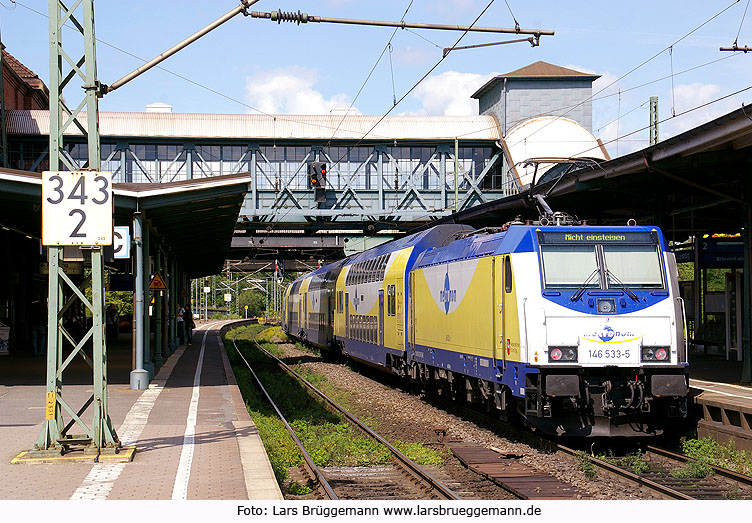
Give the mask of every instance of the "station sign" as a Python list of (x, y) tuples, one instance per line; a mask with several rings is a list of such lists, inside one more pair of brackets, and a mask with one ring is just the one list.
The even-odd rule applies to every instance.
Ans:
[(149, 290), (167, 290), (167, 286), (160, 272), (158, 270), (152, 278), (149, 284)]
[(744, 267), (744, 244), (742, 238), (706, 238), (701, 240), (700, 247), (700, 255), (699, 266), (702, 268), (726, 268), (731, 269)]
[(130, 230), (128, 226), (115, 226), (113, 232), (114, 237), (113, 240), (113, 251), (115, 259), (130, 259), (130, 249), (131, 243), (130, 234)]
[(42, 244), (49, 246), (96, 246), (113, 245), (113, 216), (112, 173), (95, 171), (44, 171), (42, 181)]

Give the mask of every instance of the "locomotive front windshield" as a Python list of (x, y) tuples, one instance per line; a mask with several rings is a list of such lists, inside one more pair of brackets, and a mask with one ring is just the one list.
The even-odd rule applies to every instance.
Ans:
[(625, 288), (648, 289), (664, 289), (664, 279), (659, 247), (656, 234), (650, 232), (622, 233), (574, 233), (555, 231), (539, 231), (538, 235), (544, 284), (545, 289), (616, 289)]
[(544, 270), (546, 288), (577, 288), (581, 286), (596, 288), (600, 286), (599, 278), (595, 277), (598, 271), (598, 264), (595, 245), (548, 245), (540, 247)]
[(663, 280), (660, 259), (656, 246), (644, 245), (602, 245), (608, 286), (610, 287), (621, 284), (632, 288), (647, 288), (654, 289), (663, 287)]

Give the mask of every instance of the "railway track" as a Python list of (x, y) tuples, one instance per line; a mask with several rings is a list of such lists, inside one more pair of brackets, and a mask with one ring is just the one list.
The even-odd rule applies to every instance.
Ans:
[[(631, 483), (641, 498), (684, 499), (721, 499), (738, 497), (745, 498), (752, 497), (752, 479), (718, 467), (714, 467), (714, 476), (706, 479), (675, 477), (669, 473), (674, 467), (658, 462), (653, 456), (661, 455), (664, 460), (671, 459), (677, 463), (687, 463), (690, 459), (656, 447), (648, 447), (644, 455), (650, 459), (651, 469), (638, 474), (627, 467), (616, 464), (618, 458), (604, 460), (509, 424), (468, 407), (433, 396), (431, 402), (437, 407), (492, 430), (496, 433), (527, 444), (548, 453), (557, 453), (567, 457), (573, 464), (573, 468), (582, 468), (585, 461), (595, 472), (593, 482), (602, 481), (606, 478), (618, 478), (621, 484)], [(548, 474), (523, 465), (523, 455), (514, 455), (474, 445), (446, 443), (447, 447), (463, 465), (487, 480), (494, 482), (513, 496), (522, 499), (588, 499), (592, 497), (575, 487)], [(350, 499), (378, 499), (393, 498), (389, 485), (393, 476), (393, 470), (377, 471), (371, 468), (348, 468), (326, 471), (332, 484)], [(425, 490), (410, 495), (408, 489), (403, 489), (410, 499), (425, 499)], [(312, 386), (312, 390), (332, 405), (333, 401)], [(295, 371), (268, 353), (281, 367)], [(726, 482), (719, 482), (716, 476), (724, 477)]]
[(440, 481), (424, 471), (420, 467), (355, 416), (325, 394), (283, 362), (267, 351), (254, 339), (254, 344), (280, 367), (327, 403), (330, 407), (343, 415), (362, 432), (386, 447), (394, 458), (389, 465), (376, 467), (332, 467), (324, 469), (317, 466), (276, 404), (266, 390), (255, 372), (239, 348), (233, 335), (233, 345), (256, 381), (261, 390), (282, 421), (298, 447), (304, 459), (304, 474), (312, 481), (319, 498), (324, 499), (435, 499), (447, 500), (460, 499), (455, 493)]
[[(651, 475), (658, 476), (657, 481), (667, 481), (674, 484), (674, 488), (689, 495), (694, 499), (725, 499), (736, 492), (738, 496), (748, 497), (752, 496), (752, 477), (715, 465), (707, 464), (705, 466), (711, 470), (711, 475), (705, 478), (679, 478), (667, 477), (659, 471), (653, 471)], [(648, 445), (645, 451), (651, 462), (663, 463), (662, 468), (666, 469), (666, 462), (685, 466), (694, 464), (698, 461), (664, 448)]]
[[(564, 454), (579, 464), (584, 460), (592, 465), (595, 471), (623, 480), (664, 499), (704, 500), (727, 499), (736, 495), (744, 497), (752, 496), (752, 478), (721, 467), (709, 465), (713, 473), (706, 478), (688, 477), (677, 477), (670, 472), (676, 468), (669, 463), (683, 465), (697, 461), (666, 449), (650, 446), (645, 449), (650, 467), (646, 472), (637, 473), (627, 467), (612, 463), (616, 459), (607, 461), (561, 444), (553, 439), (540, 436), (506, 423), (465, 406), (449, 403), (445, 408), (461, 413), (463, 417), (479, 420), (486, 426), (547, 452), (556, 452)], [(438, 402), (445, 403), (444, 398), (438, 398)], [(660, 457), (663, 461), (655, 458)]]

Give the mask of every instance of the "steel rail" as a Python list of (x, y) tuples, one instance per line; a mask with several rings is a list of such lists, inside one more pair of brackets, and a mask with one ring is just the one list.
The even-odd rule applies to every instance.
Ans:
[(454, 500), (461, 499), (450, 489), (440, 481), (423, 471), (416, 463), (406, 456), (355, 416), (330, 398), (286, 364), (265, 349), (254, 339), (254, 342), (260, 350), (264, 352), (267, 356), (276, 361), (278, 365), (305, 385), (314, 392), (335, 409), (341, 413), (360, 429), (383, 445), (388, 448), (393, 455), (411, 472), (427, 483), (447, 499)]
[[(577, 458), (583, 455), (575, 450), (560, 444), (550, 439), (539, 436), (505, 423), (500, 420), (462, 405), (450, 403), (453, 409), (463, 411), (484, 421), (490, 425), (498, 427), (508, 434), (519, 439), (527, 444), (537, 447), (547, 452), (555, 452), (559, 451), (571, 457)], [(691, 500), (696, 499), (676, 490), (618, 467), (607, 462), (586, 454), (583, 454), (592, 464), (608, 473), (641, 485), (652, 490), (669, 499)]]
[(237, 352), (240, 356), (253, 376), (261, 390), (283, 423), (298, 447), (306, 463), (318, 482), (328, 499), (333, 500), (339, 499), (331, 487), (319, 468), (314, 462), (289, 424), (286, 419), (268, 393), (260, 380), (242, 353), (238, 348), (236, 342), (237, 331), (233, 337), (233, 344)]
[[(671, 488), (609, 463), (596, 457), (585, 455), (591, 463), (613, 475), (615, 475), (646, 487), (670, 499), (694, 500), (695, 498)], [(573, 449), (554, 443), (553, 444), (556, 450), (560, 451), (573, 457), (580, 455)]]
[[(717, 474), (728, 479), (752, 486), (752, 476), (745, 475), (725, 468), (707, 463), (708, 466)], [(649, 445), (647, 446), (647, 450), (656, 454), (685, 463), (690, 462), (697, 462), (698, 460), (673, 452), (669, 450)]]

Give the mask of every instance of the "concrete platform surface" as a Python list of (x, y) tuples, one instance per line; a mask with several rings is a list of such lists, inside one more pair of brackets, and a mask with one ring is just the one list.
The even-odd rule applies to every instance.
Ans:
[[(32, 447), (41, 429), (45, 413), (45, 391), (43, 383), (44, 358), (0, 358), (0, 474), (0, 500), (29, 500), (96, 499), (141, 500), (190, 499), (210, 500), (283, 499), (256, 428), (247, 412), (219, 336), (220, 328), (228, 322), (210, 322), (195, 329), (192, 345), (181, 346), (169, 357), (145, 391), (130, 391), (127, 376), (117, 362), (130, 363), (129, 350), (107, 352), (115, 368), (108, 385), (109, 414), (123, 445), (135, 445), (138, 450), (130, 463), (90, 463), (73, 461), (11, 464), (13, 458)], [(63, 396), (77, 409), (93, 391), (91, 385), (84, 384), (77, 371), (71, 382), (64, 381)], [(92, 415), (87, 411), (81, 418), (88, 422)]]

